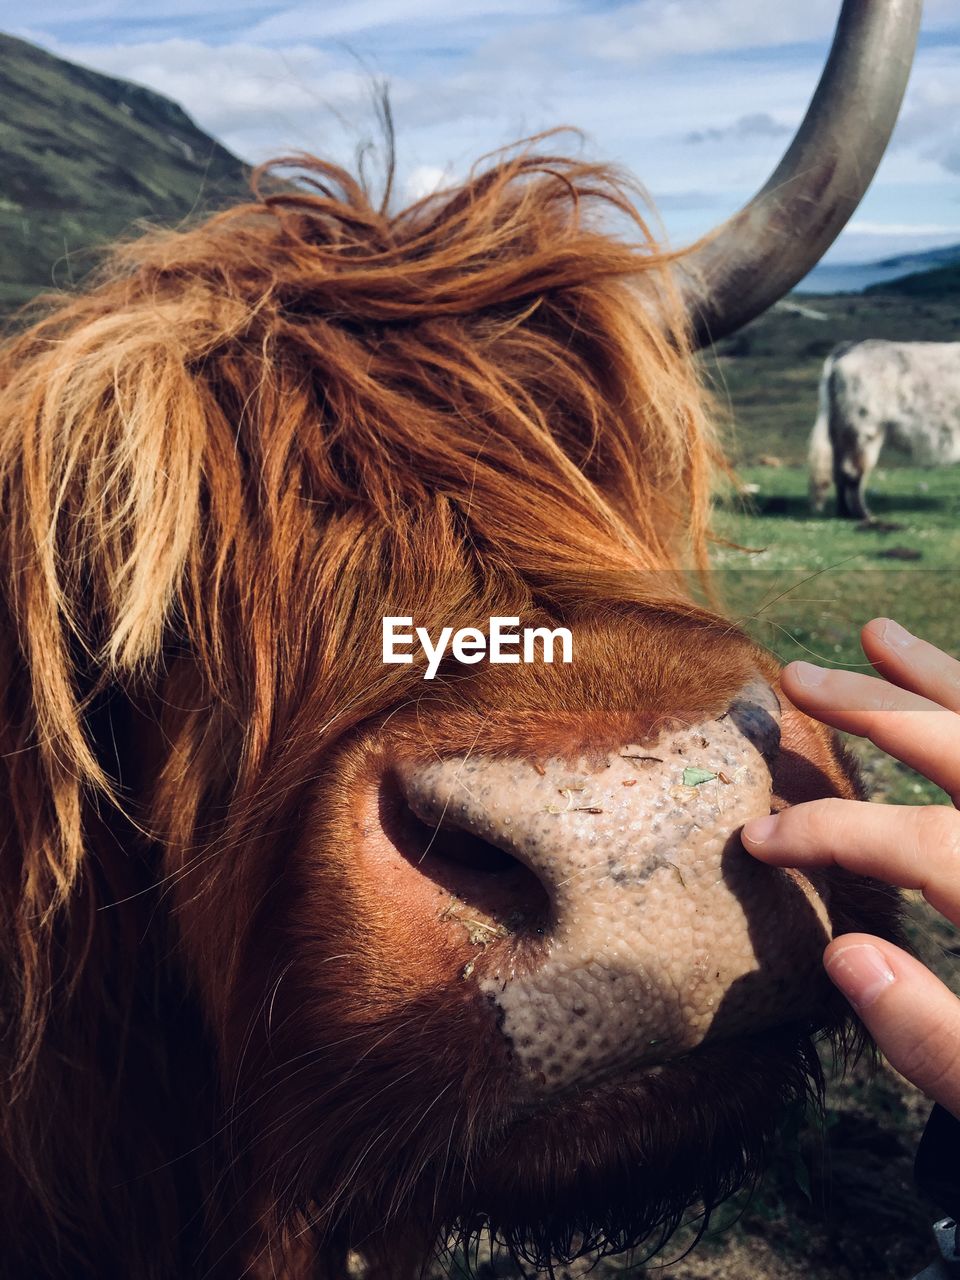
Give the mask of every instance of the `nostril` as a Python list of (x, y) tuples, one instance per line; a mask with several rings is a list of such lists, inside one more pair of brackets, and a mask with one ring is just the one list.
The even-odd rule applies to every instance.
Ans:
[(732, 720), (747, 741), (753, 744), (771, 768), (780, 750), (780, 735), (781, 708), (776, 694), (765, 680), (758, 678), (747, 683), (732, 702), (724, 714)]
[(425, 822), (411, 809), (396, 774), (387, 772), (381, 780), (378, 802), (381, 826), (389, 841), (411, 866), (462, 901), (511, 925), (512, 929), (542, 930), (549, 916), (550, 900), (545, 888), (536, 875), (512, 854), (444, 816), (436, 823)]
[(512, 855), (486, 840), (451, 823), (445, 823), (432, 827), (422, 821), (407, 807), (401, 819), (413, 853), (417, 853), (420, 861), (427, 855), (485, 875), (494, 876), (512, 872), (523, 866)]

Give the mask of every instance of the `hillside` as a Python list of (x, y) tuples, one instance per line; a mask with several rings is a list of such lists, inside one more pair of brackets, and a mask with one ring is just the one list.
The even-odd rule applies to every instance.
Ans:
[(941, 268), (960, 266), (960, 243), (924, 251), (904, 254), (864, 263), (821, 263), (815, 266), (796, 287), (796, 292), (823, 294), (858, 292), (870, 290), (881, 291), (887, 282), (900, 282), (902, 278), (931, 274)]
[(148, 89), (68, 63), (24, 41), (0, 34), (0, 214), (0, 310), (8, 310), (45, 287), (69, 285), (91, 265), (90, 247), (130, 230), (139, 218), (169, 223), (242, 197), (248, 191), (243, 163), (196, 126), (177, 104)]
[(960, 298), (960, 261), (936, 269), (910, 273), (883, 285), (872, 286), (865, 290), (868, 295), (882, 292), (912, 297), (943, 297), (949, 295)]

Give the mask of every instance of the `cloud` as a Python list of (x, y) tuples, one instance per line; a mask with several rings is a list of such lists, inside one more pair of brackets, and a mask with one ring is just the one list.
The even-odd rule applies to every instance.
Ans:
[[(614, 61), (644, 61), (680, 56), (716, 55), (808, 44), (827, 44), (832, 36), (838, 16), (838, 0), (780, 0), (779, 4), (761, 5), (752, 0), (631, 0), (627, 3), (581, 18), (578, 44), (596, 55)], [(923, 25), (925, 31), (959, 30), (956, 0), (926, 0)]]
[[(154, 0), (150, 5), (136, 6), (113, 0), (35, 0), (20, 8), (35, 29), (61, 38), (88, 39), (109, 27), (133, 44), (155, 37), (159, 31), (195, 34), (213, 28), (227, 33), (223, 41), (253, 39), (259, 42), (363, 37), (380, 30), (428, 30), (502, 21), (522, 30), (543, 19), (557, 19), (579, 47), (585, 32), (591, 31), (599, 43), (607, 39), (611, 56), (633, 58), (638, 51), (651, 57), (773, 47), (828, 38), (836, 21), (839, 0), (781, 0), (777, 5), (761, 6), (754, 0), (634, 0), (612, 5), (605, 0), (457, 0), (315, 0), (283, 3), (276, 0)], [(923, 24), (925, 32), (957, 30), (960, 25), (955, 0), (925, 0)], [(631, 38), (628, 50), (618, 41), (625, 35)]]
[(656, 208), (662, 212), (674, 212), (722, 208), (724, 202), (722, 195), (715, 191), (693, 188), (686, 190), (658, 190), (655, 199)]
[(938, 49), (920, 56), (903, 111), (897, 125), (891, 145), (893, 150), (904, 149), (911, 151), (922, 159), (933, 163), (949, 174), (960, 175), (960, 76), (958, 72), (958, 50), (944, 52)]
[(287, 150), (328, 150), (345, 160), (359, 140), (363, 125), (373, 124), (371, 76), (360, 66), (317, 47), (303, 44), (276, 50), (241, 42), (215, 48), (197, 39), (177, 38), (126, 45), (86, 46), (55, 46), (55, 51), (107, 74), (144, 84), (180, 103), (202, 128), (215, 135), (243, 159), (258, 161)]
[[(637, 173), (662, 211), (673, 243), (693, 239), (742, 204), (770, 174), (815, 87), (836, 19), (839, 0), (783, 0), (775, 7), (744, 0), (498, 0), (312, 0), (310, 4), (240, 0), (158, 0), (140, 13), (114, 0), (77, 0), (70, 9), (55, 0), (35, 0), (30, 12), (37, 42), (86, 65), (148, 85), (180, 102), (199, 124), (245, 159), (259, 161), (288, 150), (310, 150), (350, 166), (358, 146), (375, 134), (370, 87), (377, 76), (389, 78), (398, 142), (397, 190), (412, 199), (466, 171), (477, 157), (515, 139), (567, 122), (586, 130), (585, 154), (614, 161)], [(944, 33), (921, 49), (895, 141), (863, 206), (863, 217), (878, 226), (906, 227), (916, 207), (930, 224), (946, 226), (954, 217), (960, 157), (960, 31), (955, 0), (926, 0), (924, 29)], [(882, 253), (884, 232), (864, 234)], [(564, 138), (555, 145), (577, 148), (576, 138)]]
[(879, 222), (862, 219), (854, 219), (846, 226), (847, 233), (854, 235), (885, 236), (960, 236), (960, 224), (922, 223), (907, 223)]
[(405, 191), (408, 200), (415, 201), (453, 184), (455, 177), (449, 169), (428, 165), (417, 165), (406, 178)]
[(809, 0), (805, 4), (766, 6), (757, 5), (754, 0), (687, 0), (681, 5), (672, 0), (635, 0), (594, 16), (584, 25), (591, 53), (614, 60), (649, 60), (680, 55), (713, 55), (750, 48), (766, 48), (828, 39), (836, 20), (836, 4), (829, 0)]
[(487, 22), (501, 18), (527, 21), (543, 16), (554, 16), (576, 8), (573, 3), (568, 5), (559, 0), (526, 0), (521, 8), (514, 0), (458, 0), (455, 6), (448, 0), (352, 0), (344, 4), (301, 3), (276, 10), (246, 30), (246, 38), (268, 42), (293, 38), (326, 40), (353, 37), (384, 29), (400, 29), (407, 38), (412, 31), (427, 29), (428, 35), (478, 19)]
[(777, 121), (768, 112), (758, 112), (742, 116), (730, 125), (721, 127), (712, 127), (688, 132), (682, 140), (688, 144), (698, 144), (708, 142), (740, 141), (754, 137), (763, 137), (772, 138), (792, 135), (797, 125), (788, 125)]

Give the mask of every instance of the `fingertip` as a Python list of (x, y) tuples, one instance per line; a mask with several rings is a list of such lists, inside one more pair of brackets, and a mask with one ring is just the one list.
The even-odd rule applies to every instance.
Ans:
[(824, 964), (828, 963), (829, 959), (838, 952), (849, 947), (867, 945), (875, 947), (882, 951), (888, 963), (893, 964), (901, 950), (895, 944), (867, 933), (850, 932), (838, 935), (832, 938), (825, 946), (823, 956)]
[(813, 690), (822, 685), (828, 674), (828, 669), (801, 660), (792, 662), (784, 668), (781, 678), (803, 691)]
[(862, 1011), (874, 1003), (895, 983), (897, 975), (881, 949), (870, 939), (853, 936), (834, 940), (824, 952), (824, 964), (828, 977), (858, 1011)]
[(749, 820), (742, 829), (741, 836), (744, 843), (757, 848), (769, 842), (775, 835), (779, 825), (779, 816), (774, 813)]
[(862, 639), (871, 639), (881, 643), (883, 642), (883, 630), (886, 624), (892, 620), (884, 616), (877, 616), (866, 622), (861, 628), (860, 634)]
[(879, 643), (889, 650), (901, 651), (910, 647), (916, 639), (903, 625), (891, 618), (881, 616), (870, 620), (862, 629), (862, 636), (867, 637)]

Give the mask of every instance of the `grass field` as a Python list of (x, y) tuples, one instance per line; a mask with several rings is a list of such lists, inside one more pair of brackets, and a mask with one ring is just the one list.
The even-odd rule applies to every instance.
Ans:
[[(960, 603), (960, 469), (879, 468), (870, 493), (876, 523), (870, 527), (810, 513), (806, 498), (806, 475), (800, 468), (742, 468), (742, 480), (758, 487), (757, 494), (725, 504), (718, 513), (717, 530), (732, 541), (756, 549), (748, 553), (727, 546), (717, 549), (717, 588), (734, 617), (742, 618), (749, 631), (784, 662), (802, 658), (852, 669), (864, 669), (866, 663), (857, 639), (860, 626), (875, 615), (893, 615), (916, 633), (947, 649), (957, 650)], [(864, 747), (861, 753), (878, 798), (903, 803), (944, 798), (932, 785)]]
[[(741, 468), (741, 478), (758, 489), (750, 498), (726, 502), (718, 513), (717, 530), (732, 541), (759, 549), (749, 554), (727, 546), (717, 550), (717, 587), (735, 618), (785, 662), (800, 657), (849, 669), (865, 669), (857, 633), (872, 615), (893, 615), (914, 631), (960, 656), (960, 469), (883, 468), (876, 473), (871, 496), (877, 524), (870, 528), (808, 512), (802, 468), (747, 467)], [(912, 1161), (929, 1103), (883, 1064), (874, 1071), (866, 1061), (830, 1085), (823, 1132), (810, 1128), (789, 1134), (766, 1180), (734, 1226), (713, 1235), (690, 1257), (664, 1273), (685, 1280), (906, 1280), (933, 1257), (928, 1229), (936, 1208), (923, 1203), (912, 1185)], [(875, 800), (890, 803), (942, 802), (947, 798), (927, 780), (860, 740), (851, 740)], [(959, 994), (960, 933), (910, 894), (909, 935), (920, 956)]]
[(4, 85), (0, 139), (4, 183), (0, 196), (0, 314), (9, 313), (40, 290), (71, 287), (98, 261), (91, 248), (119, 235), (129, 235), (140, 219), (173, 225), (198, 212), (246, 197), (248, 187), (242, 163), (197, 127), (175, 103), (147, 89), (68, 63), (33, 45), (0, 32), (0, 79)]

